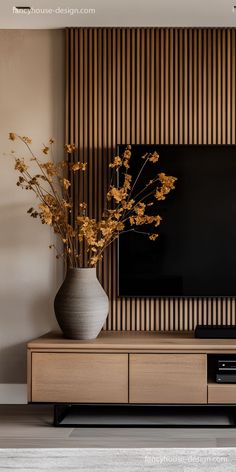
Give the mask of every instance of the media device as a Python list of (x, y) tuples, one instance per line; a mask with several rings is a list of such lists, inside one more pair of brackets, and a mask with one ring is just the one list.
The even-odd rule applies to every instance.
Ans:
[[(131, 145), (132, 154), (129, 171), (135, 180), (143, 163), (141, 156), (149, 152), (157, 151), (160, 157), (157, 164), (149, 163), (145, 167), (136, 186), (135, 191), (141, 190), (148, 181), (153, 179), (157, 173), (162, 172), (177, 177), (176, 187), (163, 202), (156, 201), (154, 206), (148, 208), (148, 214), (157, 213), (162, 217), (161, 225), (156, 229), (160, 236), (153, 242), (145, 235), (133, 232), (127, 232), (119, 237), (118, 258), (118, 292), (121, 297), (234, 297), (236, 293), (236, 145)], [(156, 232), (153, 228), (140, 226), (137, 230)], [(123, 153), (126, 145), (118, 145), (119, 156)], [(122, 182), (122, 173), (118, 178)]]
[(223, 326), (201, 325), (197, 325), (195, 329), (195, 337), (198, 338), (203, 338), (222, 339), (236, 339), (236, 326)]
[(224, 369), (230, 370), (234, 370), (236, 374), (236, 359), (230, 360), (231, 359), (227, 359), (225, 360), (218, 360), (218, 370), (226, 370)]
[(216, 382), (221, 383), (236, 383), (236, 359), (218, 359), (217, 365)]
[(216, 376), (216, 382), (219, 383), (236, 383), (236, 373), (232, 374), (234, 373), (229, 372), (225, 371), (227, 372), (217, 373)]

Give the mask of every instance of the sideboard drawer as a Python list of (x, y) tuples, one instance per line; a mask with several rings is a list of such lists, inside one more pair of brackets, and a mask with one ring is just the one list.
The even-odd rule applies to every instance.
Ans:
[(211, 383), (213, 384), (208, 384), (208, 403), (215, 404), (236, 404), (236, 385), (234, 384), (225, 384)]
[(128, 354), (78, 353), (32, 353), (32, 402), (55, 402), (102, 403), (124, 403), (128, 402)]
[(202, 354), (130, 354), (130, 403), (161, 403), (166, 404), (170, 403), (174, 404), (189, 403), (207, 403), (207, 370), (206, 355)]

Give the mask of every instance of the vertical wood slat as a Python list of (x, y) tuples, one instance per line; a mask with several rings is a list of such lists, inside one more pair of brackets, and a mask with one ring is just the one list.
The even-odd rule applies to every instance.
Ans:
[[(67, 28), (66, 36), (66, 142), (77, 142), (80, 160), (88, 161), (90, 171), (78, 182), (74, 176), (71, 189), (75, 205), (75, 219), (79, 200), (87, 200), (90, 215), (94, 217), (101, 216), (109, 174), (108, 165), (116, 151), (116, 144), (138, 143), (155, 144), (165, 143), (208, 144), (236, 144), (236, 33), (234, 28), (84, 28)], [(232, 324), (236, 323), (235, 298), (185, 299), (117, 299), (117, 247), (110, 248), (98, 270), (98, 275), (110, 298), (110, 313), (104, 329), (111, 330), (186, 330), (194, 328), (197, 323), (219, 324), (223, 323)]]

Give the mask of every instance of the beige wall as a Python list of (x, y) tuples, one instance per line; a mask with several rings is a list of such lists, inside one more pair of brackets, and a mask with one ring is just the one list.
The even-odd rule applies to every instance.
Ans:
[(8, 131), (32, 136), (35, 150), (40, 149), (44, 140), (53, 135), (62, 146), (64, 130), (64, 30), (0, 30), (0, 384), (19, 383), (26, 383), (26, 342), (33, 337), (40, 335), (57, 326), (53, 314), (53, 298), (62, 278), (62, 268), (48, 247), (53, 237), (48, 227), (43, 226), (37, 221), (30, 219), (26, 212), (33, 201), (31, 193), (16, 188), (16, 173), (13, 169), (13, 161), (2, 154), (12, 148), (12, 144), (8, 141)]

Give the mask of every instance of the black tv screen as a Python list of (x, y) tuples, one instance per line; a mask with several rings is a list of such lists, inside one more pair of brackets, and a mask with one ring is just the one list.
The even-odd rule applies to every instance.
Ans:
[[(143, 162), (141, 156), (148, 152), (157, 151), (160, 157), (158, 163), (154, 165), (148, 164), (143, 172), (139, 181), (139, 189), (159, 171), (178, 178), (174, 189), (164, 201), (156, 202), (155, 212), (160, 214), (162, 221), (157, 230), (159, 237), (151, 242), (147, 236), (131, 232), (124, 233), (119, 237), (118, 252), (118, 296), (137, 297), (231, 297), (236, 296), (236, 146), (226, 145), (131, 145), (132, 154), (129, 171), (135, 179)], [(126, 147), (120, 145), (118, 151), (120, 156)]]

